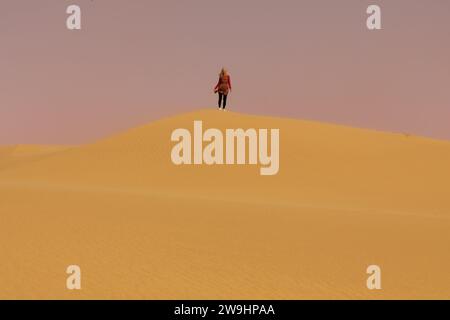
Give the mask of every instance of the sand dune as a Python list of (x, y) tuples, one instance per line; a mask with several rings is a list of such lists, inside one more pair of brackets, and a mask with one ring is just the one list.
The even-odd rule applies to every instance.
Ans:
[[(87, 145), (75, 147), (0, 147), (0, 247), (2, 254), (0, 269), (0, 298), (147, 298), (158, 299), (229, 298), (276, 299), (355, 298), (450, 298), (450, 142), (299, 120), (245, 115), (213, 110), (202, 110), (161, 120)], [(193, 120), (202, 120), (205, 127), (224, 128), (280, 128), (280, 172), (274, 176), (260, 176), (258, 166), (174, 166), (170, 159), (171, 144), (170, 135), (175, 128), (192, 128)], [(77, 263), (82, 269), (82, 291), (68, 291), (65, 287), (65, 267)], [(366, 267), (377, 263), (382, 269), (382, 291), (371, 291), (366, 288)]]

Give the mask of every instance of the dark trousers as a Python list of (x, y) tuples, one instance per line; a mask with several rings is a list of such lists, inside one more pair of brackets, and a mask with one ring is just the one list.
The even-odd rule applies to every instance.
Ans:
[(223, 106), (223, 109), (225, 109), (227, 101), (227, 95), (224, 94), (219, 92), (219, 96), (218, 105), (220, 109), (221, 105)]

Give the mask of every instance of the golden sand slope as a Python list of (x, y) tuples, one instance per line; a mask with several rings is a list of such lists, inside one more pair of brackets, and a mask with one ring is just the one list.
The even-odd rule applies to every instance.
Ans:
[[(89, 145), (58, 150), (43, 157), (32, 157), (25, 161), (14, 161), (8, 148), (0, 148), (0, 298), (145, 298), (160, 299), (223, 298), (281, 299), (325, 298), (450, 298), (450, 142), (302, 121), (204, 110), (162, 120)], [(280, 128), (280, 173), (275, 176), (260, 176), (258, 166), (173, 166), (170, 159), (172, 129), (183, 127), (192, 128), (192, 120), (203, 120), (204, 128)], [(71, 264), (81, 265), (83, 290), (75, 292), (65, 289), (65, 268)], [(366, 288), (366, 267), (377, 263), (382, 269), (382, 290), (374, 292)]]
[(0, 146), (0, 170), (4, 170), (6, 167), (13, 166), (28, 162), (35, 160), (44, 158), (58, 152), (70, 149), (71, 148), (66, 146), (32, 145), (15, 145), (11, 146)]

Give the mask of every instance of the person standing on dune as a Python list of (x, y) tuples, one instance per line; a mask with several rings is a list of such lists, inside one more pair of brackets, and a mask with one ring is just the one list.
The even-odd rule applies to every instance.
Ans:
[(219, 110), (225, 110), (227, 99), (228, 94), (231, 90), (231, 83), (230, 76), (225, 68), (222, 68), (222, 69), (219, 75), (219, 79), (217, 84), (214, 89), (214, 93), (218, 93), (219, 95), (218, 104)]

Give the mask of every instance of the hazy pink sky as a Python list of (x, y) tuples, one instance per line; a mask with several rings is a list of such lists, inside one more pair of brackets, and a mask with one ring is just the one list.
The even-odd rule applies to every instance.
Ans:
[[(216, 96), (211, 92), (222, 64), (230, 70), (234, 89), (229, 99), (229, 109), (242, 112), (285, 116), (450, 139), (450, 1), (446, 0), (270, 0), (189, 0), (70, 0), (0, 0), (0, 144), (31, 143), (83, 143), (168, 115), (205, 107), (216, 108)], [(370, 3), (382, 6), (383, 30), (372, 32), (366, 29), (366, 8)], [(66, 30), (66, 6), (77, 3), (82, 9), (82, 31)]]

